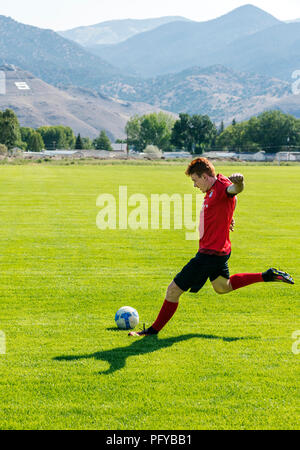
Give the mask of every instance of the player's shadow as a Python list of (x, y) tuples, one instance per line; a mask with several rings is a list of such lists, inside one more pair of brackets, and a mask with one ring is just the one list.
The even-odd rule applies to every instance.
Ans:
[(89, 354), (58, 356), (53, 359), (57, 361), (72, 361), (76, 360), (94, 358), (98, 360), (107, 361), (111, 366), (105, 371), (100, 372), (98, 373), (108, 375), (125, 367), (127, 358), (132, 356), (150, 353), (154, 352), (163, 348), (171, 347), (173, 344), (185, 341), (194, 338), (209, 339), (219, 339), (227, 342), (231, 342), (248, 339), (255, 339), (255, 337), (224, 337), (212, 335), (198, 334), (186, 334), (180, 336), (162, 339), (159, 339), (157, 335), (149, 336), (142, 338), (132, 338), (135, 339), (129, 346), (115, 348), (113, 349), (101, 351)]

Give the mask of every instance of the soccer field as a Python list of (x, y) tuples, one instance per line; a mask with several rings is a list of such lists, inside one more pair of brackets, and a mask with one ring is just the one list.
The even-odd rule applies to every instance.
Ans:
[(0, 358), (0, 429), (199, 430), (204, 429), (299, 429), (299, 370), (300, 354), (292, 350), (292, 333), (300, 329), (299, 305), (300, 281), (300, 166), (216, 166), (217, 171), (228, 176), (235, 172), (243, 172), (247, 188), (239, 197), (235, 216), (236, 228), (232, 236), (232, 253), (229, 263), (231, 273), (259, 272), (275, 266), (291, 273), (295, 281), (295, 286), (280, 283), (256, 284), (219, 297), (208, 282), (198, 294), (184, 294), (175, 315), (158, 336), (139, 339), (128, 337), (128, 332), (115, 329), (114, 316), (119, 307), (128, 305), (138, 309), (141, 325), (150, 326), (160, 310), (168, 284), (197, 251), (198, 242), (185, 239), (186, 230), (132, 230), (100, 230), (95, 224), (100, 208), (95, 204), (99, 194), (108, 193), (118, 198), (119, 186), (127, 186), (128, 195), (139, 193), (150, 198), (151, 194), (197, 194), (190, 179), (184, 175), (185, 164), (141, 165), (56, 166), (42, 164), (22, 166), (1, 166), (1, 304), (0, 329), (3, 333)]

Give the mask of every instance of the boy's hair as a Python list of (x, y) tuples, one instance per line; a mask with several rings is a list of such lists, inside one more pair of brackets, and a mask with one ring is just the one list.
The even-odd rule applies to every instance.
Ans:
[(190, 176), (195, 173), (196, 174), (200, 177), (201, 177), (203, 173), (205, 173), (210, 176), (215, 177), (216, 175), (215, 169), (213, 165), (207, 158), (201, 157), (192, 161), (188, 166), (185, 172), (186, 176)]

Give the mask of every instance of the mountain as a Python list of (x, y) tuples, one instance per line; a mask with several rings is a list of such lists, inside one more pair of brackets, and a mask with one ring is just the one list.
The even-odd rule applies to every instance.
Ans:
[(275, 103), (274, 108), (274, 109), (278, 109), (287, 114), (291, 114), (296, 117), (300, 119), (300, 94), (296, 95), (291, 95), (282, 99)]
[(235, 69), (245, 71), (258, 73), (279, 78), (290, 81), (292, 72), (300, 67), (300, 23), (281, 23), (274, 26), (230, 43), (227, 47), (210, 55), (209, 62), (211, 63), (217, 59), (220, 64), (225, 64)]
[(71, 87), (66, 90), (56, 88), (46, 83), (29, 73), (11, 65), (0, 66), (1, 81), (3, 86), (3, 76), (5, 80), (6, 92), (0, 96), (0, 110), (13, 109), (16, 113), (22, 126), (35, 128), (46, 125), (59, 125), (70, 126), (76, 135), (81, 132), (81, 136), (93, 138), (99, 135), (100, 130), (105, 130), (111, 139), (125, 138), (124, 128), (130, 117), (136, 114), (140, 115), (152, 112), (158, 112), (160, 108), (142, 103), (128, 102), (112, 99), (93, 91), (82, 88)]
[(82, 47), (77, 44), (62, 37), (53, 31), (22, 24), (10, 18), (4, 16), (0, 16), (0, 64), (8, 63), (21, 67), (47, 82), (53, 84), (80, 85), (84, 85), (88, 87), (96, 87), (99, 82), (121, 74), (118, 70), (99, 57), (91, 54)]
[(160, 76), (150, 79), (143, 79), (132, 85), (128, 84), (116, 83), (113, 80), (101, 86), (101, 90), (107, 95), (116, 96), (122, 99), (142, 101), (173, 112), (186, 112), (190, 114), (208, 114), (214, 122), (219, 122), (223, 120), (227, 123), (231, 122), (233, 118), (244, 120), (267, 109), (271, 109), (275, 103), (288, 97), (291, 93), (291, 85), (287, 82), (261, 75), (237, 72), (220, 65), (216, 65), (206, 68), (193, 67), (179, 73)]
[[(60, 36), (55, 32), (21, 24), (7, 17), (0, 16), (0, 63), (10, 63), (23, 69), (6, 68), (7, 80), (12, 79), (7, 95), (0, 95), (0, 109), (11, 108), (16, 110), (23, 125), (32, 126), (61, 124), (68, 125), (83, 135), (93, 137), (103, 128), (113, 137), (123, 137), (125, 122), (133, 115), (162, 109), (175, 113), (182, 112), (208, 114), (216, 122), (246, 119), (267, 109), (283, 106), (297, 110), (290, 96), (292, 87), (291, 70), (298, 69), (300, 42), (299, 23), (288, 24), (281, 22), (259, 9), (248, 5), (237, 9), (226, 15), (208, 22), (177, 21), (160, 26), (154, 30), (139, 34), (120, 44), (106, 47), (111, 49), (130, 48), (132, 42), (145, 42), (138, 54), (128, 53), (126, 63), (130, 68), (136, 57), (141, 65), (135, 69), (165, 71), (170, 68), (169, 73), (147, 79), (128, 75), (124, 69), (117, 69), (100, 57), (91, 54), (83, 47)], [(30, 89), (17, 89), (16, 83), (24, 81), (29, 85)], [(279, 71), (288, 81), (277, 80), (272, 74)], [(189, 66), (174, 73), (178, 67)], [(262, 73), (255, 75), (255, 68)]]
[(135, 35), (155, 28), (164, 24), (176, 21), (189, 21), (186, 18), (178, 16), (169, 16), (167, 17), (162, 17), (158, 18), (137, 20), (138, 19), (130, 19), (107, 21), (99, 23), (95, 25), (79, 27), (64, 31), (57, 32), (63, 37), (74, 41), (83, 46), (88, 46), (114, 44), (121, 42)]
[[(213, 64), (219, 64), (218, 56), (229, 45), (237, 39), (241, 39), (265, 29), (281, 23), (274, 17), (260, 9), (250, 5), (244, 5), (216, 19), (205, 22), (178, 21), (159, 26), (153, 30), (141, 33), (128, 39), (124, 42), (115, 45), (87, 47), (92, 51), (123, 71), (138, 74), (144, 77), (149, 77), (183, 70), (195, 65), (206, 66)], [(212, 60), (214, 53), (216, 57)]]

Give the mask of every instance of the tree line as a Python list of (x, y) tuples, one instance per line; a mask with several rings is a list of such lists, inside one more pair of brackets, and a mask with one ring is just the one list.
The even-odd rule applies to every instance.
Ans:
[(27, 151), (39, 152), (44, 149), (52, 150), (59, 149), (79, 149), (77, 150), (91, 149), (112, 150), (111, 142), (104, 130), (101, 131), (96, 139), (92, 140), (87, 137), (81, 137), (80, 133), (76, 137), (72, 129), (66, 126), (43, 126), (36, 129), (28, 127), (21, 127), (17, 117), (13, 110), (7, 109), (4, 111), (0, 111), (0, 142), (2, 153), (16, 147), (22, 150)]
[[(166, 113), (161, 112), (132, 117), (125, 126), (126, 140), (119, 139), (115, 142), (124, 142), (131, 148), (139, 152), (144, 151), (149, 145), (154, 146), (163, 151), (170, 151), (183, 150), (200, 155), (203, 151), (220, 150), (239, 152), (255, 152), (262, 149), (267, 153), (273, 153), (287, 148), (291, 150), (300, 148), (300, 120), (291, 115), (276, 110), (264, 112), (246, 121), (238, 123), (234, 120), (225, 128), (223, 120), (218, 128), (207, 115), (180, 113), (178, 118)], [(0, 113), (0, 143), (9, 149), (17, 147), (23, 150), (39, 151), (45, 148), (50, 150), (59, 149), (91, 149), (112, 150), (111, 142), (103, 129), (94, 141), (87, 137), (75, 136), (73, 131), (70, 127), (60, 126), (43, 126), (36, 129), (20, 126), (16, 115), (12, 110), (8, 109)]]
[(263, 149), (266, 153), (274, 153), (286, 148), (292, 149), (296, 148), (300, 149), (300, 120), (291, 115), (276, 110), (264, 112), (257, 116), (245, 121), (237, 123), (235, 119), (225, 128), (223, 120), (218, 128), (207, 115), (180, 113), (177, 120), (162, 112), (141, 116), (133, 116), (126, 125), (126, 130), (129, 145), (140, 151), (148, 145), (153, 144), (157, 146), (162, 150), (172, 150), (181, 149), (195, 154), (213, 150), (241, 152), (256, 152)]

